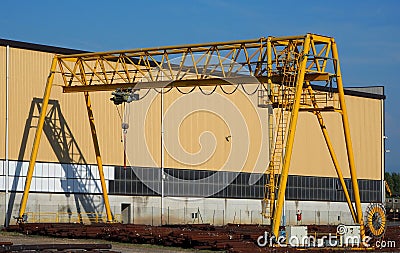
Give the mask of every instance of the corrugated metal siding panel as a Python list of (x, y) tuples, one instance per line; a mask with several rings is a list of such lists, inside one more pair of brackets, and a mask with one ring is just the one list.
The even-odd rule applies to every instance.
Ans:
[[(291, 161), (290, 174), (297, 175), (314, 175), (330, 177), (336, 174), (327, 148), (316, 117), (310, 113), (302, 112), (299, 116), (296, 132), (292, 158)], [(341, 168), (345, 177), (349, 175), (346, 163), (346, 157), (344, 137), (340, 129), (341, 125), (340, 115), (336, 113), (325, 113), (323, 116)]]
[[(97, 136), (99, 141), (100, 150), (104, 164), (121, 164), (123, 151), (120, 139), (121, 127), (121, 121), (119, 118), (114, 105), (109, 101), (110, 93), (106, 92), (100, 92), (96, 93), (90, 93), (90, 96), (96, 127)], [(70, 129), (87, 162), (92, 164), (96, 163), (91, 133), (87, 113), (85, 101), (83, 93), (67, 94), (63, 94), (61, 87), (56, 87), (52, 93), (52, 97), (59, 100), (63, 114)]]
[[(358, 179), (359, 178), (368, 179), (381, 179), (381, 160), (382, 162), (381, 143), (382, 139), (381, 132), (381, 121), (382, 117), (380, 100), (356, 97), (352, 96), (346, 96), (346, 102), (348, 110), (350, 127)], [(290, 170), (290, 174), (297, 175), (308, 175), (330, 177), (335, 177), (336, 173), (322, 134), (315, 116), (309, 113), (300, 113), (296, 134), (291, 166)], [(350, 176), (347, 160), (347, 156), (344, 139), (340, 114), (336, 113), (323, 113), (327, 129), (344, 176), (345, 178)]]
[(357, 97), (348, 100), (348, 107), (354, 108), (349, 113), (349, 122), (352, 126), (351, 133), (354, 139), (353, 143), (353, 148), (357, 151), (355, 154), (355, 160), (357, 168), (358, 176), (360, 178), (377, 179), (381, 179), (382, 154), (382, 150), (381, 150), (383, 138), (381, 130), (382, 112), (382, 105), (380, 100), (368, 99)]
[[(42, 98), (53, 54), (19, 49), (10, 49), (10, 97), (13, 98), (10, 102), (10, 143), (14, 143), (10, 147), (10, 159), (29, 160), (31, 149), (36, 128), (31, 128), (27, 140), (23, 139), (24, 130), (33, 98)], [(114, 164), (121, 163), (122, 158), (116, 160), (116, 153), (122, 154), (119, 131), (120, 127), (120, 121), (113, 105), (109, 101), (109, 93), (97, 93), (91, 95), (95, 120), (104, 163), (107, 164)], [(62, 89), (58, 86), (54, 86), (50, 98), (59, 101), (62, 113), (72, 134), (88, 163), (96, 164), (92, 143), (83, 94), (62, 94)], [(58, 162), (59, 160), (55, 155), (44, 133), (41, 140), (37, 161), (45, 161)], [(57, 77), (54, 82), (57, 85), (61, 84), (61, 80)], [(32, 122), (33, 127), (37, 125), (37, 120), (35, 117)], [(38, 111), (36, 107), (34, 111), (34, 117), (38, 116)], [(21, 148), (25, 151), (22, 158), (20, 152)]]
[[(268, 132), (267, 119), (267, 110), (257, 108), (257, 94), (249, 96), (245, 94), (240, 90), (231, 95), (226, 95), (218, 89), (214, 94), (207, 96), (198, 91), (188, 95), (182, 95), (174, 91), (166, 99), (165, 109), (167, 114), (165, 122), (166, 126), (177, 126), (167, 128), (168, 134), (175, 137), (165, 137), (167, 150), (166, 167), (172, 167), (214, 170), (237, 171), (243, 171), (248, 172), (265, 170), (268, 159), (268, 139), (262, 134)], [(248, 86), (247, 90), (255, 90), (257, 86)], [(178, 137), (181, 148), (177, 142), (173, 142)]]
[[(26, 122), (33, 97), (43, 97), (43, 86), (39, 85), (44, 83), (47, 75), (45, 69), (48, 71), (51, 61), (51, 55), (32, 51), (10, 48), (10, 77), (9, 81), (10, 89), (10, 134), (9, 141), (14, 145), (10, 145), (10, 159), (19, 159), (17, 158), (28, 160), (30, 152), (25, 151), (25, 155), (23, 157), (19, 157), (20, 149), (26, 144), (29, 150), (32, 145), (32, 138), (23, 139), (23, 135)], [(29, 137), (34, 136), (34, 128), (30, 128), (29, 133)], [(36, 120), (34, 118), (34, 124), (36, 124)]]
[[(264, 124), (267, 120), (267, 111), (257, 107), (257, 94), (249, 96), (240, 91), (230, 95), (225, 95), (219, 90), (209, 96), (202, 94), (199, 90), (187, 95), (182, 95), (177, 90), (173, 90), (164, 95), (165, 155), (165, 167), (172, 168), (191, 169), (257, 172), (263, 172), (268, 164), (268, 139), (264, 133), (268, 133), (268, 124)], [(134, 150), (130, 154), (132, 165), (149, 167), (160, 166), (161, 152), (161, 127), (160, 96), (152, 90), (148, 96), (142, 101), (132, 103), (131, 118), (131, 126), (128, 135), (128, 139), (133, 141), (136, 146), (128, 146), (128, 150)], [(255, 87), (247, 87), (254, 90)]]

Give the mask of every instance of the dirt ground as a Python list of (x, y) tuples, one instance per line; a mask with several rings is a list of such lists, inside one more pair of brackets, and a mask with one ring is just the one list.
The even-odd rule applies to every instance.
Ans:
[(186, 249), (170, 247), (166, 247), (158, 246), (147, 244), (134, 244), (114, 242), (107, 241), (103, 240), (83, 239), (79, 239), (59, 238), (43, 236), (33, 235), (26, 235), (14, 232), (0, 232), (0, 242), (11, 242), (15, 245), (42, 244), (112, 244), (112, 251), (118, 251), (122, 253), (136, 253), (147, 252), (162, 253), (189, 252), (193, 252), (206, 253), (211, 251), (203, 251)]
[[(0, 232), (0, 242), (11, 242), (15, 244), (112, 244), (112, 251), (127, 252), (158, 252), (162, 253), (179, 252), (226, 252), (234, 253), (257, 252), (301, 252), (310, 251), (315, 253), (320, 252), (350, 252), (358, 249), (352, 248), (322, 248), (318, 247), (304, 248), (280, 247), (262, 247), (257, 245), (257, 239), (267, 231), (271, 230), (270, 226), (237, 224), (230, 224), (223, 226), (212, 226), (207, 224), (163, 226), (162, 227), (134, 224), (102, 224), (88, 225), (76, 224), (28, 223), (17, 226), (11, 226), (7, 228), (9, 232)], [(400, 252), (400, 226), (396, 222), (387, 226), (385, 236), (379, 240), (375, 239), (371, 241), (370, 248), (359, 248), (357, 252)], [(317, 235), (336, 234), (336, 226), (308, 225), (308, 233)]]

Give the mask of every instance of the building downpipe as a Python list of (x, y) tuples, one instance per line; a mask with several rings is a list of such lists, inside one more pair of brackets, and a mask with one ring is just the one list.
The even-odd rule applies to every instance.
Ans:
[(8, 227), (9, 223), (8, 211), (9, 187), (9, 60), (10, 56), (9, 51), (9, 45), (7, 45), (6, 48), (6, 117), (5, 121), (6, 125), (5, 130), (5, 171), (6, 176), (5, 181), (5, 223), (5, 227)]

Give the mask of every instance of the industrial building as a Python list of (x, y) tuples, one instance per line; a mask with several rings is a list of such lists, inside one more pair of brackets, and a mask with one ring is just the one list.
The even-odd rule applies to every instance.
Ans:
[[(125, 223), (158, 224), (207, 223), (215, 224), (240, 223), (267, 223), (260, 213), (270, 154), (270, 109), (264, 106), (258, 83), (234, 87), (194, 89), (189, 88), (173, 89), (161, 94), (161, 89), (138, 90), (138, 100), (123, 106), (114, 105), (111, 92), (96, 92), (91, 94), (94, 118), (104, 166), (104, 173), (112, 212), (115, 219)], [(81, 93), (63, 94), (61, 78), (56, 76), (51, 94), (26, 211), (28, 222), (71, 222), (104, 220), (105, 215), (102, 191), (93, 148), (84, 97)], [(86, 53), (82, 51), (2, 39), (0, 43), (0, 175), (0, 220), (14, 222), (18, 214), (46, 82), (54, 54), (64, 55)], [(283, 215), (285, 224), (333, 224), (353, 222), (319, 125), (311, 112), (301, 112), (298, 119), (287, 185)], [(384, 201), (384, 88), (379, 86), (355, 88), (345, 82), (345, 98), (347, 106), (362, 206)], [(340, 116), (332, 112), (323, 112), (348, 189), (352, 193), (345, 144)], [(336, 97), (337, 90), (328, 86), (313, 86), (314, 90), (327, 97)], [(124, 122), (130, 125), (124, 132), (121, 126)], [(296, 220), (296, 213), (302, 212), (302, 220)]]

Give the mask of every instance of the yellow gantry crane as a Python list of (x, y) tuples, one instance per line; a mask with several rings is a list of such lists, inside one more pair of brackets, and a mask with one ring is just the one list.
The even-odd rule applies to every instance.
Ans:
[(392, 192), (390, 187), (386, 180), (383, 182), (385, 183), (385, 187), (386, 191), (389, 195), (391, 197), (392, 196)]
[[(19, 213), (19, 221), (22, 221), (25, 211), (47, 108), (55, 75), (60, 75), (63, 82), (63, 93), (82, 92), (85, 100), (100, 178), (108, 223), (113, 220), (108, 197), (102, 165), (102, 161), (90, 99), (90, 92), (161, 88), (232, 85), (237, 84), (261, 84), (263, 94), (274, 109), (273, 127), (270, 149), (270, 161), (265, 172), (268, 176), (263, 203), (262, 214), (271, 220), (273, 234), (277, 237), (280, 224), (298, 116), (300, 111), (307, 111), (316, 115), (338, 176), (342, 186), (349, 209), (355, 222), (360, 224), (363, 237), (364, 226), (358, 185), (341, 73), (336, 43), (333, 38), (314, 34), (308, 34), (300, 36), (280, 37), (271, 37), (248, 40), (150, 48), (70, 55), (54, 55), (44, 94), (43, 102), (30, 159), (27, 177)], [(322, 111), (334, 111), (341, 114), (355, 204), (354, 208), (322, 116)], [(313, 88), (312, 83), (334, 84), (338, 92), (338, 102), (320, 98)]]

